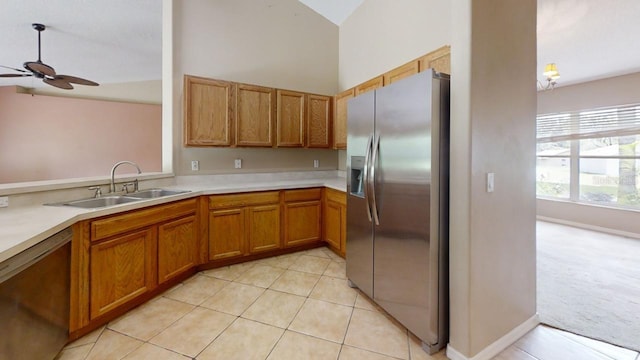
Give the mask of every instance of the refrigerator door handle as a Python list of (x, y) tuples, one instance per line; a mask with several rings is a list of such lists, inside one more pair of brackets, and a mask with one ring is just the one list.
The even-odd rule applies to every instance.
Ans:
[(372, 153), (370, 161), (370, 186), (371, 184), (370, 193), (371, 203), (370, 208), (376, 225), (380, 225), (379, 218), (378, 209), (376, 201), (376, 195), (375, 182), (376, 184), (375, 170), (377, 165), (378, 155), (380, 140), (380, 134), (375, 134), (375, 140), (372, 147)]
[(369, 138), (367, 145), (365, 158), (363, 170), (364, 174), (363, 173), (364, 194), (365, 200), (367, 207), (367, 211), (368, 219), (371, 223), (372, 219), (372, 215), (370, 199), (369, 178), (369, 163), (371, 159), (371, 155), (373, 138), (373, 133)]

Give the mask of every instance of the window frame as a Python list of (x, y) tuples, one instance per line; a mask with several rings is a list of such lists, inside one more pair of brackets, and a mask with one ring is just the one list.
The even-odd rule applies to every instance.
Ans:
[[(640, 136), (640, 104), (631, 104), (604, 108), (569, 111), (547, 114), (539, 114), (536, 119), (537, 123), (537, 144), (554, 142), (569, 141), (569, 155), (539, 155), (536, 150), (536, 160), (544, 158), (568, 158), (570, 163), (569, 190), (569, 198), (546, 195), (541, 195), (536, 192), (536, 197), (540, 199), (572, 202), (595, 206), (604, 206), (623, 209), (640, 210), (640, 202), (636, 205), (621, 205), (616, 202), (606, 203), (581, 199), (580, 164), (582, 159), (616, 160), (633, 159), (640, 163), (640, 156), (636, 150), (636, 156), (625, 156), (605, 155), (601, 156), (587, 155), (581, 155), (580, 140), (599, 138), (618, 138), (631, 135)], [(606, 122), (613, 125), (607, 127), (594, 121), (594, 115), (599, 113), (607, 117)], [(620, 113), (624, 116), (619, 120), (611, 121), (611, 112)], [(581, 125), (586, 123), (589, 130), (581, 131)], [(639, 170), (640, 166), (636, 171), (636, 181), (640, 182)], [(640, 137), (638, 141), (640, 147)]]

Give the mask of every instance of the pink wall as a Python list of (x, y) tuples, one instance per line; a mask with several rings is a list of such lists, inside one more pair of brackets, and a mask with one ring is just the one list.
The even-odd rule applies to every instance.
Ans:
[[(22, 94), (16, 93), (16, 87), (0, 87), (0, 183), (7, 183), (109, 175), (110, 169), (119, 160), (129, 160), (138, 163), (143, 172), (161, 172), (161, 105), (125, 103), (109, 101)], [(134, 168), (124, 165), (118, 169), (118, 174), (135, 173)]]

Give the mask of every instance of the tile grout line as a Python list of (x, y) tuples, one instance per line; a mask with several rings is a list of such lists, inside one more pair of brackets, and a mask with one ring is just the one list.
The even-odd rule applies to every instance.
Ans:
[[(357, 299), (357, 294), (352, 305), (348, 323), (341, 343), (334, 342), (329, 340), (291, 330), (289, 328), (302, 309), (308, 299), (319, 301), (326, 301), (309, 297), (320, 283), (321, 278), (324, 276), (331, 279), (346, 280), (342, 278), (324, 274), (331, 264), (335, 263), (345, 267), (345, 262), (336, 260), (330, 256), (319, 256), (305, 252), (307, 251), (300, 251), (296, 257), (296, 259), (302, 256), (311, 256), (320, 259), (328, 260), (328, 262), (320, 274), (293, 269), (289, 269), (293, 264), (283, 267), (257, 263), (251, 264), (247, 262), (247, 267), (231, 280), (215, 277), (217, 276), (204, 274), (206, 270), (193, 274), (196, 276), (202, 276), (226, 282), (223, 286), (204, 300), (196, 304), (181, 300), (171, 298), (167, 295), (181, 287), (187, 282), (194, 277), (188, 279), (160, 294), (156, 298), (163, 298), (167, 300), (174, 301), (187, 305), (193, 306), (193, 308), (151, 336), (147, 341), (121, 332), (110, 328), (111, 324), (127, 314), (126, 313), (104, 325), (96, 340), (90, 343), (91, 347), (83, 358), (86, 360), (92, 352), (99, 340), (103, 337), (106, 329), (115, 333), (140, 342), (140, 345), (136, 347), (121, 358), (126, 358), (146, 344), (153, 346), (190, 359), (195, 359), (230, 327), (240, 318), (250, 321), (262, 322), (244, 318), (241, 316), (268, 290), (285, 294), (303, 297), (299, 295), (273, 289), (270, 288), (275, 282), (283, 276), (286, 271), (290, 271), (319, 276), (304, 299), (303, 304), (288, 323), (282, 334), (273, 347), (267, 356), (268, 357), (282, 339), (285, 333), (289, 331), (302, 335), (333, 343), (340, 345), (339, 357), (341, 352), (355, 308), (355, 303)], [(228, 325), (213, 339), (194, 357), (182, 353), (151, 342), (152, 339), (194, 311), (198, 308), (230, 315), (235, 316), (235, 319)], [(225, 288), (232, 283), (254, 286), (263, 289), (262, 293), (250, 304), (244, 310), (240, 315), (230, 314), (201, 306), (206, 301)], [(236, 280), (256, 265), (263, 265), (281, 269), (284, 271), (265, 288), (251, 284), (245, 284)], [(343, 304), (335, 303), (330, 301), (325, 302), (332, 304), (346, 306)], [(233, 265), (222, 267), (223, 268), (230, 269)], [(262, 323), (269, 326), (278, 327), (271, 324)]]

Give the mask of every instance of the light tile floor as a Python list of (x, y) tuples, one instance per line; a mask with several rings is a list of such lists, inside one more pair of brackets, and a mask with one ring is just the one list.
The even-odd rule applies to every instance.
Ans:
[[(67, 346), (58, 356), (57, 360), (134, 359), (170, 360), (205, 359), (328, 359), (351, 360), (360, 359), (383, 360), (387, 359), (436, 360), (447, 359), (443, 351), (430, 357), (421, 349), (419, 340), (357, 290), (349, 288), (346, 282), (345, 261), (326, 247), (201, 272), (152, 300)], [(635, 360), (638, 354), (624, 349), (612, 349), (600, 343), (595, 345), (589, 340), (540, 326), (499, 355), (496, 359), (554, 360), (559, 359), (606, 359)]]
[(443, 352), (430, 356), (421, 349), (419, 340), (358, 291), (349, 287), (346, 280), (345, 261), (326, 247), (201, 272), (152, 300), (67, 346), (59, 355), (58, 360), (93, 359), (243, 359), (374, 359), (446, 359)]

